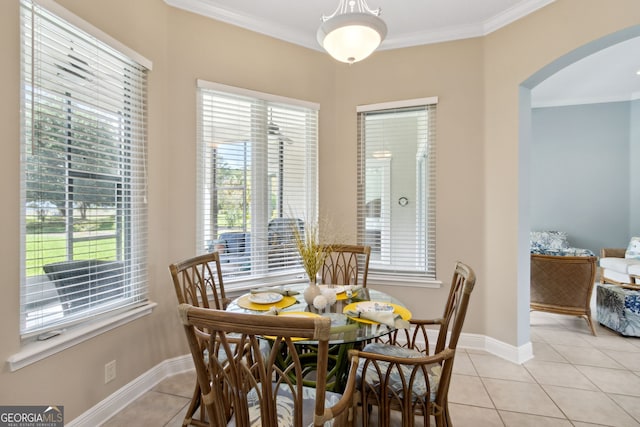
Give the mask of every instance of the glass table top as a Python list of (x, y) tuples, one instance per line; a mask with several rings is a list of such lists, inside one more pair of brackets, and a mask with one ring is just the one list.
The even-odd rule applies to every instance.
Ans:
[[(274, 288), (286, 290), (293, 290), (300, 293), (283, 299), (273, 298), (276, 302), (272, 304), (262, 304), (258, 307), (246, 303), (251, 294), (247, 293), (233, 300), (227, 307), (227, 311), (267, 315), (275, 315), (270, 310), (273, 305), (279, 304), (278, 313), (299, 312), (314, 313), (331, 319), (332, 324), (331, 329), (332, 333), (330, 339), (330, 344), (353, 343), (365, 341), (388, 334), (395, 329), (385, 324), (361, 320), (355, 320), (342, 312), (346, 306), (355, 302), (370, 301), (395, 304), (404, 308), (403, 302), (381, 291), (370, 288), (361, 288), (349, 298), (343, 293), (338, 294), (336, 303), (320, 310), (306, 304), (303, 297), (303, 293), (308, 283), (298, 283)], [(260, 309), (256, 310), (247, 307), (255, 307)], [(309, 341), (300, 341), (301, 345)]]

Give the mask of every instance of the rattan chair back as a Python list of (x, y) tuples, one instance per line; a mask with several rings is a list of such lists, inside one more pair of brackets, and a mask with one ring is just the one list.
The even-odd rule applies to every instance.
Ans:
[[(322, 317), (300, 317), (237, 313), (211, 309), (203, 309), (182, 303), (179, 309), (193, 358), (210, 426), (225, 426), (229, 422), (238, 427), (260, 424), (264, 427), (321, 425), (337, 416), (347, 417), (351, 414), (356, 364), (352, 364), (348, 385), (343, 395), (336, 395), (325, 391), (328, 359), (328, 342), (331, 324), (331, 319)], [(301, 339), (318, 341), (318, 354), (315, 375), (316, 389), (303, 386), (303, 380), (308, 373), (304, 369), (294, 343)], [(207, 330), (211, 334), (204, 349), (200, 345), (198, 330)], [(324, 401), (328, 394), (335, 398), (334, 405), (328, 408)], [(265, 352), (261, 341), (268, 339), (271, 345), (269, 351)]]
[(362, 245), (325, 245), (323, 248), (329, 252), (325, 259), (320, 272), (322, 283), (340, 285), (358, 285), (366, 288), (371, 249), (370, 246)]
[[(412, 319), (412, 332), (402, 336), (393, 335), (390, 343), (370, 343), (361, 351), (351, 351), (351, 356), (359, 359), (359, 375), (360, 381), (358, 389), (363, 408), (375, 405), (378, 409), (379, 426), (391, 426), (391, 411), (398, 411), (402, 416), (402, 426), (414, 426), (416, 415), (421, 415), (425, 426), (430, 425), (430, 416), (434, 416), (437, 426), (452, 426), (448, 408), (448, 394), (451, 378), (455, 353), (476, 279), (474, 271), (466, 264), (458, 262), (455, 267), (452, 282), (442, 318), (428, 320)], [(439, 326), (434, 354), (430, 354), (427, 332), (429, 324)], [(362, 413), (363, 425), (368, 425), (370, 412), (365, 409)]]
[[(207, 254), (190, 258), (169, 266), (177, 298), (179, 304), (186, 303), (197, 307), (224, 309), (229, 301), (225, 295), (220, 262), (220, 257), (218, 252), (207, 253)], [(205, 413), (201, 406), (202, 398), (199, 383), (196, 381), (192, 398), (183, 421), (183, 426), (193, 425), (198, 426), (206, 426)], [(206, 342), (209, 338), (207, 331), (201, 330), (198, 334), (202, 349), (206, 348)]]
[(218, 252), (213, 252), (184, 260), (180, 262), (172, 264), (169, 267), (173, 281), (178, 303), (187, 303), (198, 307), (209, 308), (225, 309), (229, 301), (226, 297), (224, 287), (220, 262), (220, 256)]

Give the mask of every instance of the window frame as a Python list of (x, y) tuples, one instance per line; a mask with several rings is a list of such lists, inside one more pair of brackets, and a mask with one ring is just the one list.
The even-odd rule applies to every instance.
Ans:
[[(357, 137), (357, 158), (358, 172), (357, 195), (358, 243), (372, 245), (372, 254), (369, 271), (369, 275), (372, 282), (388, 283), (395, 282), (413, 286), (440, 284), (436, 277), (436, 150), (436, 116), (438, 97), (431, 97), (356, 106), (358, 128)], [(367, 174), (371, 172), (372, 165), (390, 162), (394, 155), (391, 142), (378, 145), (376, 156), (367, 154), (367, 137), (366, 118), (375, 115), (405, 114), (416, 109), (425, 109), (426, 124), (423, 137), (424, 162), (421, 168), (417, 161), (411, 165), (395, 166), (396, 170), (408, 171), (415, 170), (416, 178), (415, 193), (409, 195), (408, 203), (402, 205), (400, 199), (406, 199), (404, 194), (394, 194), (395, 200), (391, 198), (392, 188), (387, 188), (382, 191), (380, 206), (376, 206), (378, 216), (382, 217), (378, 225), (380, 237), (367, 234), (367, 224), (371, 222), (372, 200), (367, 199), (367, 187), (371, 193), (371, 185), (375, 185), (375, 180), (367, 180)], [(381, 242), (389, 241), (394, 219), (393, 210), (399, 207), (420, 206), (415, 211), (416, 230), (411, 230), (414, 235), (420, 235), (424, 240), (417, 249), (424, 252), (424, 268), (406, 268), (393, 261), (393, 257)], [(385, 171), (375, 173), (383, 176), (382, 182), (391, 187), (394, 179), (390, 164)], [(377, 136), (393, 140), (394, 135), (383, 130)], [(417, 181), (419, 174), (426, 171), (421, 180)], [(416, 253), (416, 262), (420, 262), (420, 253)], [(387, 257), (390, 261), (384, 263)], [(376, 146), (372, 141), (371, 146)]]
[[(74, 335), (56, 341), (82, 342), (80, 331), (110, 330), (110, 324), (118, 324), (148, 313), (153, 305), (147, 299), (146, 242), (146, 75), (152, 68), (152, 62), (51, 0), (20, 0), (22, 45), (21, 60), (22, 115), (21, 124), (21, 242), (20, 305), (20, 331), (23, 342), (28, 343), (42, 337), (61, 334), (69, 328), (74, 328)], [(136, 68), (142, 77), (142, 82), (128, 76), (119, 82), (124, 86), (131, 83), (143, 85), (130, 92), (140, 97), (140, 101), (122, 96), (120, 115), (128, 130), (120, 129), (107, 134), (121, 142), (119, 154), (114, 154), (119, 166), (117, 176), (91, 169), (88, 162), (79, 161), (81, 149), (85, 158), (99, 161), (101, 153), (96, 147), (107, 148), (107, 141), (86, 139), (85, 146), (73, 145), (81, 140), (69, 133), (63, 138), (68, 151), (62, 169), (65, 216), (65, 260), (74, 260), (73, 244), (86, 238), (78, 238), (73, 230), (73, 219), (68, 220), (68, 213), (79, 208), (73, 201), (73, 194), (80, 194), (78, 179), (90, 184), (87, 193), (100, 198), (100, 181), (114, 184), (112, 196), (115, 212), (113, 233), (108, 236), (88, 236), (91, 241), (115, 238), (114, 249), (125, 267), (117, 272), (119, 279), (118, 289), (123, 291), (123, 295), (112, 299), (112, 304), (92, 304), (91, 308), (72, 315), (62, 314), (62, 320), (47, 321), (41, 318), (36, 326), (27, 327), (27, 299), (29, 282), (51, 282), (44, 273), (29, 279), (27, 261), (37, 255), (28, 255), (27, 235), (28, 195), (28, 164), (42, 155), (31, 155), (29, 149), (42, 137), (37, 134), (36, 106), (41, 105), (37, 98), (51, 91), (54, 76), (35, 77), (35, 70), (59, 63), (45, 54), (53, 54), (53, 44), (43, 48), (46, 38), (73, 51), (73, 47), (85, 43), (103, 53), (108, 52), (126, 67)], [(64, 111), (71, 127), (71, 117), (79, 117), (83, 114), (86, 120), (107, 120), (106, 111), (89, 103), (95, 95), (86, 87), (69, 83), (69, 87), (75, 87), (74, 94), (84, 93), (84, 101), (78, 100), (73, 108), (85, 108), (83, 113), (77, 113), (69, 107)], [(93, 72), (93, 87), (104, 85), (106, 79)], [(78, 73), (91, 72), (93, 66), (82, 59), (71, 58), (88, 66)], [(10, 358), (10, 363), (25, 363), (20, 354)], [(97, 249), (87, 251), (89, 259), (98, 259)], [(49, 27), (35, 26), (38, 19), (43, 20)], [(54, 289), (61, 306), (64, 302), (59, 291)], [(39, 360), (37, 355), (27, 352), (28, 359)], [(54, 135), (51, 139), (53, 145), (60, 145), (55, 138), (60, 138)], [(94, 124), (94, 129), (104, 130)], [(67, 74), (74, 73), (71, 67)], [(132, 132), (141, 132), (133, 137)], [(95, 63), (104, 66), (100, 60)]]
[[(281, 284), (299, 281), (305, 274), (297, 258), (297, 251), (293, 245), (293, 224), (317, 221), (318, 213), (318, 134), (319, 104), (198, 79), (197, 83), (198, 99), (197, 200), (196, 219), (197, 229), (196, 252), (200, 254), (215, 249), (221, 250), (222, 266), (225, 289), (244, 289), (256, 284)], [(217, 192), (220, 188), (209, 165), (216, 162), (212, 146), (216, 145), (211, 135), (216, 124), (221, 129), (221, 121), (228, 120), (229, 133), (238, 132), (243, 124), (232, 122), (234, 112), (238, 114), (236, 120), (246, 120), (242, 113), (228, 108), (229, 117), (215, 119), (211, 111), (215, 108), (224, 110), (223, 101), (217, 108), (209, 105), (216, 96), (222, 98), (229, 97), (230, 102), (246, 102), (252, 105), (250, 130), (241, 128), (252, 137), (244, 143), (245, 155), (235, 157), (237, 163), (241, 157), (245, 165), (244, 173), (245, 181), (237, 187), (244, 194), (251, 193), (250, 201), (243, 204), (244, 216), (243, 227), (238, 233), (246, 233), (249, 250), (248, 270), (234, 274), (231, 264), (224, 263), (225, 242), (220, 242), (219, 233), (224, 227), (217, 223), (213, 225), (213, 218), (218, 218), (211, 205), (218, 206)], [(282, 131), (287, 144), (279, 140), (278, 150), (274, 152), (272, 137)], [(276, 241), (272, 237), (284, 235), (285, 239)], [(301, 182), (293, 181), (295, 173), (300, 178)], [(299, 131), (287, 134), (293, 127)], [(297, 152), (291, 147), (301, 145)], [(270, 115), (276, 110), (280, 112), (274, 116)], [(297, 259), (290, 262), (293, 253)], [(222, 143), (217, 150), (225, 148)], [(213, 241), (216, 248), (207, 242)], [(209, 95), (209, 102), (203, 99)], [(298, 187), (308, 189), (302, 192)]]

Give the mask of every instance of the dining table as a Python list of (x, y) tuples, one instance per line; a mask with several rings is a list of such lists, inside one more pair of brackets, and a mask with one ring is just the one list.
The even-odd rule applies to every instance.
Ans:
[[(398, 324), (393, 322), (379, 322), (371, 319), (377, 319), (378, 311), (393, 310), (393, 318), (408, 321), (412, 314), (400, 300), (380, 290), (369, 288), (335, 285), (310, 285), (320, 287), (323, 293), (331, 292), (335, 293), (335, 303), (327, 303), (324, 307), (317, 303), (320, 308), (306, 303), (303, 297), (303, 293), (309, 282), (277, 286), (256, 288), (232, 300), (227, 306), (226, 311), (267, 315), (308, 317), (319, 316), (331, 318), (330, 353), (330, 367), (327, 388), (331, 391), (343, 391), (349, 364), (347, 350), (355, 348), (361, 349), (366, 343), (389, 334), (395, 330)], [(310, 365), (314, 365), (316, 361), (313, 350), (316, 341), (298, 339), (295, 343), (299, 354), (303, 354)], [(309, 380), (306, 385), (314, 385), (313, 380)], [(333, 298), (329, 295), (326, 300), (332, 302)]]

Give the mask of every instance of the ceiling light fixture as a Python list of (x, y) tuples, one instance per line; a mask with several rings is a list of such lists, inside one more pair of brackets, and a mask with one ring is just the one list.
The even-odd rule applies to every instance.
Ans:
[(370, 9), (365, 0), (340, 0), (338, 8), (329, 16), (322, 15), (323, 22), (318, 30), (317, 35), (318, 42), (332, 57), (339, 61), (351, 64), (362, 60), (369, 56), (380, 44), (384, 39), (387, 33), (387, 27), (384, 21), (379, 17), (381, 10), (380, 8), (374, 10)]

